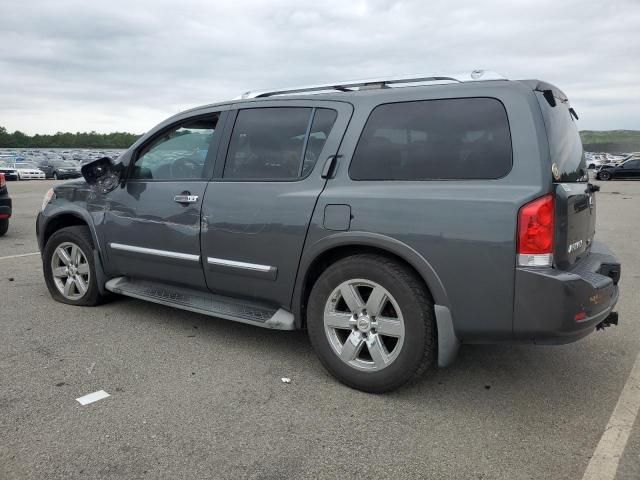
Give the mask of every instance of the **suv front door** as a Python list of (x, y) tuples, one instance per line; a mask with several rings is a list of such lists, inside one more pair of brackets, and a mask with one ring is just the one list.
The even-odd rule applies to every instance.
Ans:
[(213, 292), (268, 301), (285, 308), (289, 306), (296, 274), (308, 227), (317, 199), (325, 184), (322, 171), (329, 157), (336, 154), (352, 112), (352, 106), (348, 103), (316, 101), (266, 101), (230, 113), (223, 143), (227, 148), (221, 148), (213, 179), (208, 188), (203, 206), (202, 255), (207, 285)]
[(188, 118), (163, 129), (140, 146), (134, 153), (126, 174), (124, 186), (111, 191), (107, 197), (104, 225), (104, 238), (112, 274), (155, 280), (206, 290), (200, 255), (200, 211), (208, 180), (212, 174), (218, 144), (226, 112), (218, 112)]

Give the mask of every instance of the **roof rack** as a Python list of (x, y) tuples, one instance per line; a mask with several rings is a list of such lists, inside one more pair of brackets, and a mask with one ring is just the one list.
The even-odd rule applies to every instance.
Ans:
[(431, 82), (440, 81), (467, 82), (493, 80), (506, 80), (506, 78), (499, 74), (491, 71), (479, 70), (474, 70), (469, 73), (459, 74), (434, 74), (412, 75), (376, 78), (348, 81), (288, 88), (267, 90), (249, 91), (242, 94), (238, 99), (248, 99), (309, 92), (331, 91), (332, 90), (346, 92), (356, 89), (360, 90), (380, 88), (388, 88), (392, 85), (397, 84), (405, 84)]

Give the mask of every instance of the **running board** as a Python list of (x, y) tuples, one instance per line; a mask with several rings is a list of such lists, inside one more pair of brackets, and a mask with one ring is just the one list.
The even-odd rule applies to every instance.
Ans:
[(106, 290), (131, 297), (202, 314), (271, 329), (286, 330), (291, 330), (295, 328), (293, 314), (285, 310), (263, 303), (226, 297), (196, 290), (168, 285), (162, 283), (125, 277), (116, 277), (105, 283)]

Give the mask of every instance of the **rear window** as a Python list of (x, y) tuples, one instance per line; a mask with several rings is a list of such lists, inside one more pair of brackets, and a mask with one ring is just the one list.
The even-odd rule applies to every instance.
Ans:
[(512, 163), (512, 150), (507, 114), (501, 102), (492, 98), (462, 98), (398, 103), (381, 105), (375, 108), (369, 117), (355, 151), (349, 172), (353, 180), (424, 180), (447, 179), (493, 179), (502, 177), (510, 171)]
[(563, 182), (584, 182), (588, 181), (586, 162), (578, 129), (574, 119), (566, 103), (558, 99), (554, 100), (555, 106), (551, 106), (542, 92), (536, 92), (543, 116), (548, 140), (552, 165), (556, 164), (558, 169), (556, 181)]

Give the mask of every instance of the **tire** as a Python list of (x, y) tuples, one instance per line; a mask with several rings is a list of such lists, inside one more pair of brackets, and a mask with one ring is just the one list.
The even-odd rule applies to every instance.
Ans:
[(58, 180), (58, 176), (56, 172), (54, 172), (53, 175), (53, 177), (51, 177), (55, 180)]
[(599, 178), (604, 181), (606, 181), (611, 180), (612, 176), (610, 172), (606, 171), (601, 171), (599, 174)]
[(5, 235), (8, 230), (9, 226), (9, 219), (7, 218), (5, 219), (0, 219), (0, 237)]
[[(406, 266), (386, 257), (370, 254), (361, 254), (345, 258), (328, 267), (319, 277), (311, 291), (307, 311), (307, 325), (310, 341), (321, 362), (328, 371), (343, 383), (353, 388), (372, 393), (380, 393), (394, 390), (418, 377), (435, 364), (436, 352), (436, 329), (434, 319), (433, 302), (420, 277)], [(358, 308), (348, 307), (355, 302), (360, 304)], [(357, 318), (350, 314), (355, 310), (359, 312)], [(350, 299), (345, 301), (343, 290)], [(383, 300), (379, 302), (373, 301), (374, 297)]]
[[(85, 226), (71, 226), (56, 231), (49, 239), (45, 245), (42, 258), (45, 281), (51, 295), (56, 301), (72, 305), (85, 306), (94, 306), (100, 304), (105, 299), (99, 292), (96, 277), (93, 243), (89, 229)], [(58, 268), (65, 269), (74, 263), (66, 265), (58, 251), (59, 246), (65, 250), (68, 256), (73, 256), (73, 247), (79, 249), (82, 254), (81, 261), (76, 263), (76, 268), (70, 272), (60, 274), (54, 277), (54, 263)], [(65, 295), (66, 289), (62, 290), (56, 280), (60, 281), (62, 285), (71, 284), (68, 291), (69, 295)], [(82, 282), (76, 278), (81, 276)], [(82, 285), (84, 285), (84, 293), (82, 293)], [(77, 271), (77, 275), (72, 275)]]

